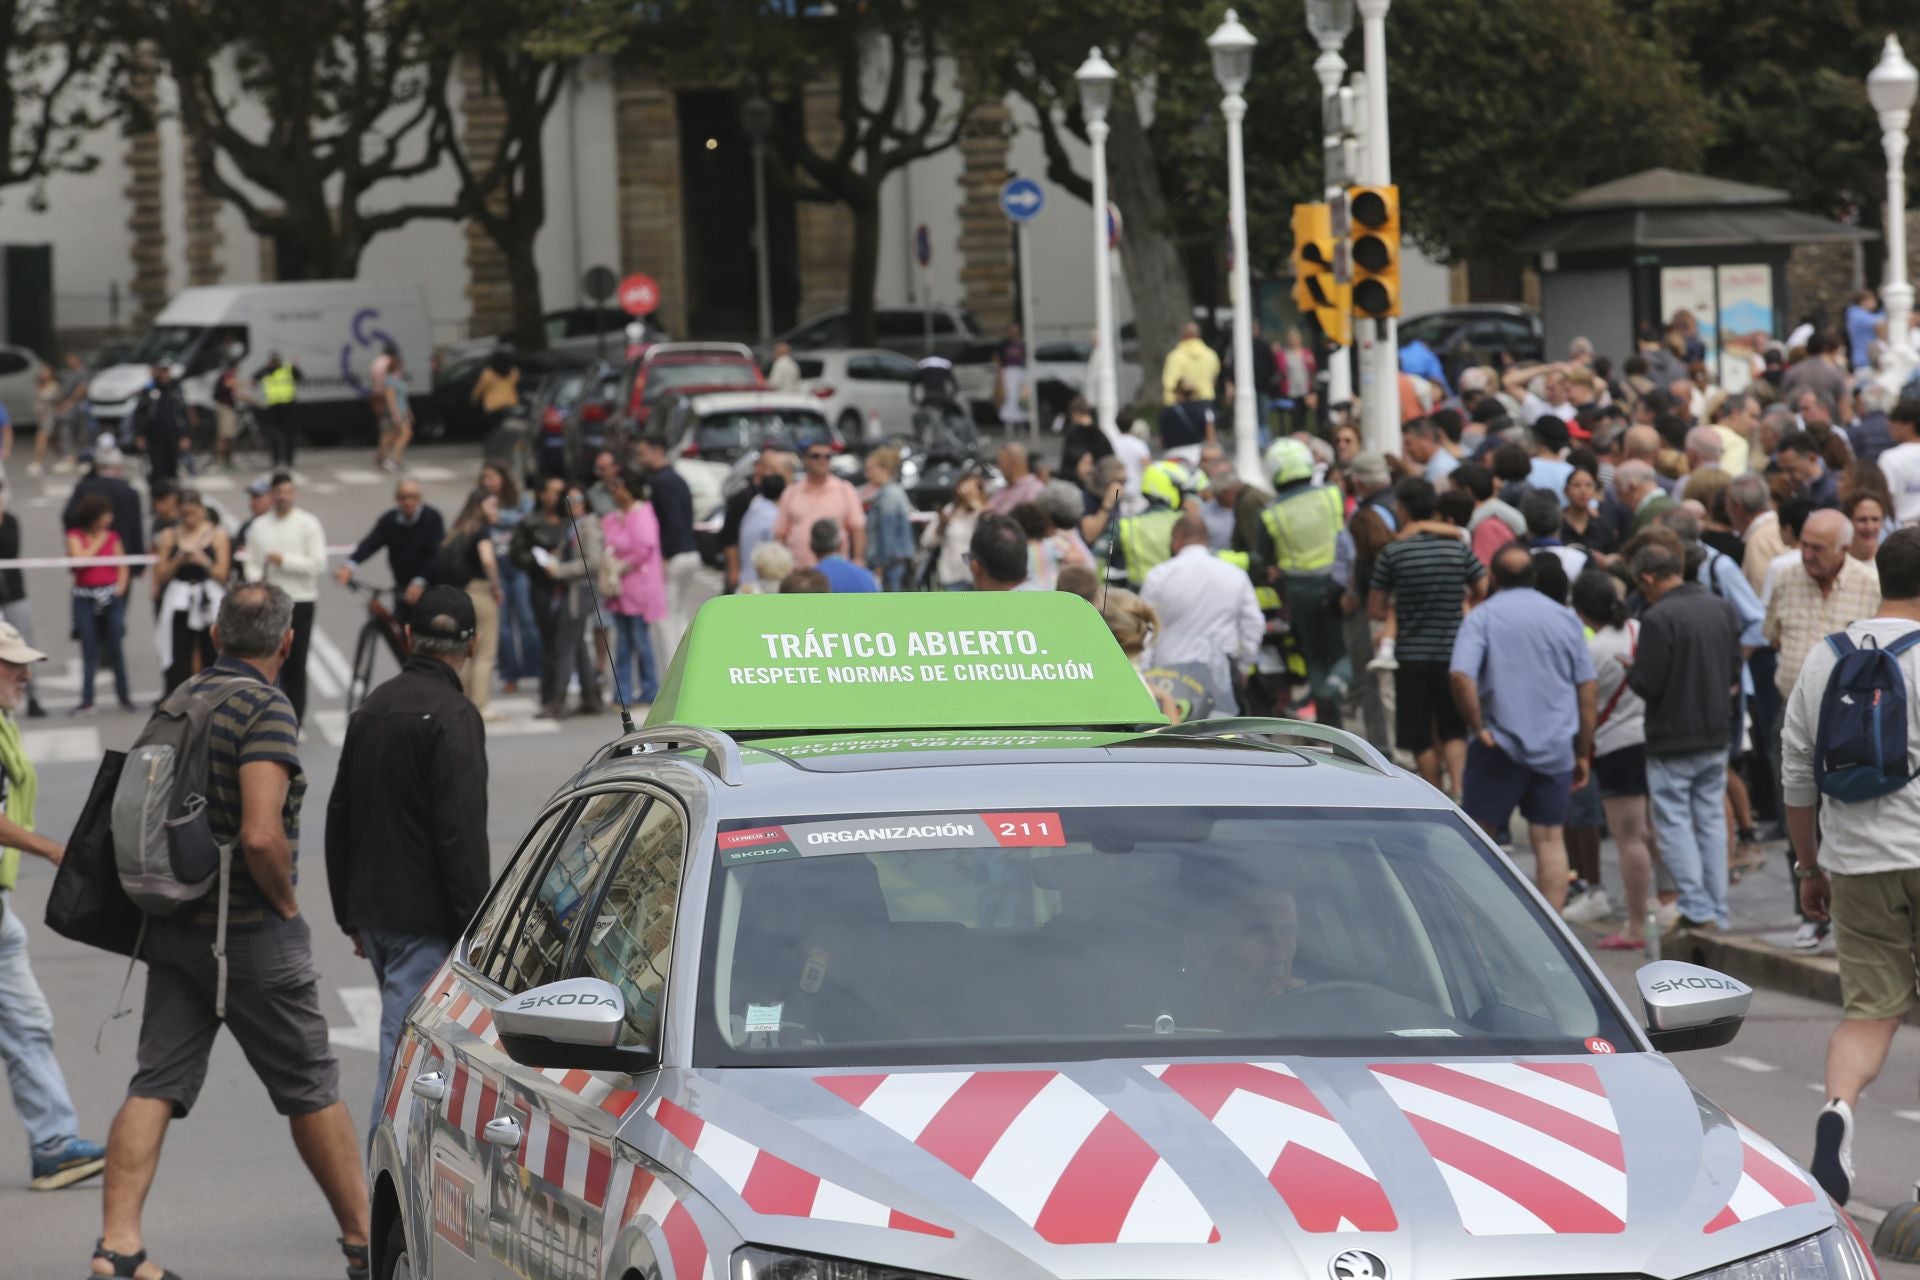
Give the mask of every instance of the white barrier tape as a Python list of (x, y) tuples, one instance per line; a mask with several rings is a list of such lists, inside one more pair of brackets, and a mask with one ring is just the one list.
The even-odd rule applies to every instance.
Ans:
[[(127, 566), (134, 567), (153, 566), (157, 558), (151, 554), (86, 557), (27, 557), (11, 559), (0, 559), (0, 570), (19, 569), (66, 569)], [(355, 549), (352, 543), (325, 548), (329, 558), (343, 558)], [(244, 559), (244, 549), (235, 549), (235, 559)]]

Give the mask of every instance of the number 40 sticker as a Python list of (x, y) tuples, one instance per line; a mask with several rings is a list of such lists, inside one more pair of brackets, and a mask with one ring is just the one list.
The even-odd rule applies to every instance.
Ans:
[(1055, 812), (1007, 812), (1003, 813), (984, 813), (980, 816), (987, 824), (991, 833), (1001, 847), (1059, 847), (1065, 844), (1059, 815)]

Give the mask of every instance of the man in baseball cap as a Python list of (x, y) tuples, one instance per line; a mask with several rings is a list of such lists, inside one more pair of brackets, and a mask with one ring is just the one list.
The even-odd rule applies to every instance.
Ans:
[(26, 929), (8, 908), (22, 850), (59, 865), (65, 847), (33, 831), (38, 776), (25, 752), (15, 716), (26, 703), (30, 667), (47, 656), (27, 643), (15, 626), (0, 621), (0, 806), (0, 926), (0, 1000), (13, 1007), (18, 1015), (0, 1024), (14, 1108), (26, 1123), (31, 1141), (31, 1188), (53, 1190), (99, 1174), (106, 1164), (104, 1148), (77, 1135), (77, 1116), (66, 1081), (54, 1053), (52, 1016), (29, 964)]
[(488, 766), (482, 716), (463, 690), (460, 673), (475, 651), (476, 614), (467, 592), (443, 584), (425, 590), (413, 607), (408, 628), (410, 654), (400, 674), (376, 688), (351, 715), (328, 808), (325, 839), (328, 879), (336, 921), (372, 966), (383, 1003), (375, 1097), (369, 1111), (369, 1131), (376, 1119), (405, 1009), (448, 956), (461, 929), (478, 911), (491, 881), (487, 838)]

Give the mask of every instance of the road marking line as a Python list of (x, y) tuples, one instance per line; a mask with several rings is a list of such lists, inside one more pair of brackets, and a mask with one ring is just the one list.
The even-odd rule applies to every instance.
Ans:
[(1824, 1084), (1816, 1082), (1809, 1082), (1805, 1087), (1810, 1091), (1822, 1094), (1826, 1092)]
[(23, 729), (20, 735), (24, 756), (39, 765), (100, 760), (103, 753), (98, 730), (91, 728)]
[(498, 736), (526, 736), (557, 733), (561, 730), (559, 724), (552, 720), (530, 720), (508, 719), (504, 720), (486, 722), (486, 729), (489, 737)]
[(331, 745), (338, 746), (344, 743), (348, 713), (341, 709), (309, 710), (306, 723), (317, 730), (323, 741)]
[(414, 465), (407, 468), (406, 473), (408, 477), (421, 482), (447, 482), (455, 479), (455, 472), (448, 468), (435, 465)]
[(327, 666), (329, 673), (342, 691), (351, 686), (352, 668), (342, 651), (321, 628), (316, 627), (310, 638), (309, 667), (315, 658)]
[(347, 468), (335, 469), (334, 475), (342, 483), (353, 485), (370, 485), (383, 483), (387, 477), (385, 473), (376, 471)]
[(1756, 1059), (1734, 1055), (1722, 1056), (1721, 1061), (1725, 1064), (1743, 1070), (1755, 1073), (1771, 1073), (1779, 1070), (1776, 1066)]
[(1912, 1110), (1900, 1110), (1895, 1112), (1895, 1115), (1903, 1119), (1915, 1122), (1920, 1122), (1920, 1111)]
[(379, 988), (375, 986), (338, 988), (338, 995), (353, 1023), (348, 1027), (329, 1026), (328, 1038), (331, 1045), (378, 1053), (382, 1005)]

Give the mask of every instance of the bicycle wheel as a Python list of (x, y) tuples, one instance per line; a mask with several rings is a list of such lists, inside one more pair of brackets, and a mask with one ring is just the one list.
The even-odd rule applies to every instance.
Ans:
[(383, 628), (376, 622), (370, 621), (362, 627), (357, 640), (351, 675), (346, 695), (347, 710), (350, 714), (365, 698), (372, 689), (378, 650), (387, 643)]

